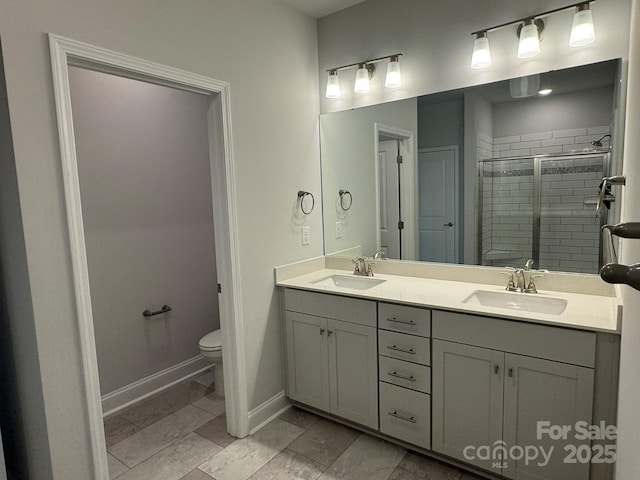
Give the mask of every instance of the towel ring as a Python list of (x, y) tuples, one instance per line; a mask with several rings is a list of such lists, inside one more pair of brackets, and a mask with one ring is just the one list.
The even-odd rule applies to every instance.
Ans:
[[(302, 212), (306, 215), (308, 215), (313, 211), (315, 204), (315, 199), (312, 193), (305, 191), (300, 190), (297, 194), (300, 204), (300, 208)], [(312, 200), (312, 204), (310, 210), (306, 211), (303, 203), (306, 196), (310, 196)]]
[[(340, 206), (342, 210), (347, 211), (351, 208), (353, 200), (352, 194), (347, 190), (340, 189), (338, 193), (339, 193), (340, 199)], [(348, 204), (345, 208), (345, 197), (347, 197), (348, 195)]]

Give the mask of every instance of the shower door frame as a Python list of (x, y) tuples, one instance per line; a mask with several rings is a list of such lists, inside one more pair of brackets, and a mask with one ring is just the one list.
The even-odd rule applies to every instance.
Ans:
[[(541, 203), (542, 193), (542, 165), (544, 161), (561, 160), (566, 160), (570, 158), (584, 158), (603, 157), (603, 178), (609, 175), (611, 152), (594, 150), (594, 151), (560, 153), (556, 154), (547, 154), (485, 159), (478, 161), (478, 205), (476, 210), (477, 252), (478, 263), (482, 264), (483, 255), (482, 240), (482, 221), (484, 202), (483, 194), (484, 184), (484, 173), (483, 164), (506, 161), (533, 160), (532, 223), (532, 257), (535, 267), (539, 270), (540, 250)], [(600, 228), (607, 222), (608, 209), (603, 209), (600, 218)], [(600, 235), (598, 261), (599, 265), (603, 265), (603, 247)]]

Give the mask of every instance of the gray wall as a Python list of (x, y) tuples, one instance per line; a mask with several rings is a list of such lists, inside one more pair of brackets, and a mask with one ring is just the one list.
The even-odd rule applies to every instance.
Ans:
[[(198, 341), (203, 335), (220, 327), (215, 260), (207, 122), (208, 97), (202, 95), (79, 68), (69, 69), (75, 135), (101, 391), (104, 395), (167, 368), (199, 355)], [(165, 303), (174, 308), (171, 313), (148, 318), (141, 316), (144, 309), (158, 310)]]
[[(71, 265), (47, 31), (116, 51), (230, 82), (233, 146), (238, 210), (241, 298), (243, 306), (249, 409), (256, 407), (283, 390), (283, 383), (279, 306), (274, 285), (273, 266), (321, 255), (323, 251), (320, 208), (304, 220), (311, 229), (311, 245), (301, 246), (299, 225), (294, 223), (297, 190), (304, 189), (320, 194), (317, 46), (315, 21), (279, 0), (194, 0), (189, 2), (50, 0), (0, 0), (0, 21), (14, 157), (7, 168), (15, 170), (12, 190), (3, 188), (11, 179), (2, 175), (3, 208), (12, 216), (1, 227), (15, 246), (2, 252), (9, 263), (4, 275), (13, 303), (10, 314), (16, 325), (14, 342), (19, 382), (23, 382), (24, 422), (28, 427), (27, 448), (32, 479), (89, 479), (92, 470)], [(21, 215), (25, 241), (19, 240)]]
[(567, 94), (550, 95), (546, 97), (535, 97), (512, 102), (499, 103), (493, 104), (494, 137), (504, 137), (508, 136), (605, 125), (611, 125), (613, 106), (613, 87), (600, 87)]
[(458, 100), (455, 100), (437, 103), (424, 103), (418, 102), (418, 148), (425, 148), (455, 145), (459, 145), (461, 150), (460, 154), (461, 158), (463, 157), (464, 115), (464, 105), (462, 97)]
[[(640, 467), (640, 457), (638, 453), (640, 446), (640, 416), (638, 416), (638, 399), (640, 395), (640, 377), (637, 372), (640, 359), (640, 292), (623, 285), (621, 292), (624, 305), (624, 317), (622, 327), (618, 425), (619, 429), (616, 471), (616, 478), (620, 480), (637, 477)], [(636, 86), (640, 84), (640, 0), (633, 0), (633, 12), (631, 16), (632, 32), (630, 46), (628, 84), (634, 86), (628, 90), (628, 105), (626, 123), (624, 170), (627, 180), (626, 188), (617, 191), (624, 196), (621, 221), (640, 221), (640, 135), (640, 91)], [(640, 240), (623, 240), (621, 262), (628, 265), (640, 263)]]
[[(626, 58), (628, 54), (629, 15), (631, 0), (612, 0), (591, 4), (597, 35), (595, 42), (584, 49), (568, 47), (568, 37), (572, 19), (572, 9), (547, 18), (541, 55), (529, 60), (521, 60), (516, 57), (517, 41), (515, 26), (489, 33), (493, 63), (488, 69), (474, 70), (470, 68), (473, 39), (470, 33), (488, 27), (556, 8), (560, 5), (572, 3), (547, 0), (532, 2), (515, 2), (511, 0), (453, 0), (445, 2), (426, 2), (422, 0), (370, 0), (343, 11), (320, 19), (318, 23), (319, 55), (319, 77), (322, 113), (480, 84), (620, 57)], [(378, 66), (381, 73), (373, 77), (371, 93), (367, 94), (353, 94), (354, 70), (340, 72), (342, 95), (340, 99), (325, 99), (326, 69), (391, 54), (402, 52), (401, 62), (403, 86), (397, 90), (384, 88), (384, 62)]]

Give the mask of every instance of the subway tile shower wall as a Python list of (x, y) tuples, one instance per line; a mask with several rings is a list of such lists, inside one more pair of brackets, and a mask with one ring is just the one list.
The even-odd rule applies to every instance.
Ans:
[[(542, 167), (542, 183), (539, 267), (579, 273), (597, 273), (599, 264), (600, 219), (595, 217), (594, 211), (598, 184), (604, 174), (602, 158), (570, 158), (543, 162)], [(507, 160), (484, 165), (482, 223), (482, 263), (486, 265), (505, 266), (519, 266), (532, 256), (533, 214), (533, 159), (523, 159), (515, 161)], [(608, 126), (595, 127), (499, 138), (493, 139), (486, 135), (478, 134), (477, 153), (479, 159), (492, 158), (490, 146), (493, 142), (493, 158), (502, 158), (510, 156), (540, 154), (545, 149), (544, 153), (555, 153), (592, 148), (591, 143), (610, 131)]]

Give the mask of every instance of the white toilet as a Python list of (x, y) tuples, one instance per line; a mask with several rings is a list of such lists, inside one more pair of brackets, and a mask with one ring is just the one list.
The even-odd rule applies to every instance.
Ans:
[(204, 336), (199, 342), (199, 347), (202, 355), (207, 359), (214, 364), (215, 391), (219, 396), (224, 396), (223, 358), (222, 353), (221, 331), (218, 329)]

